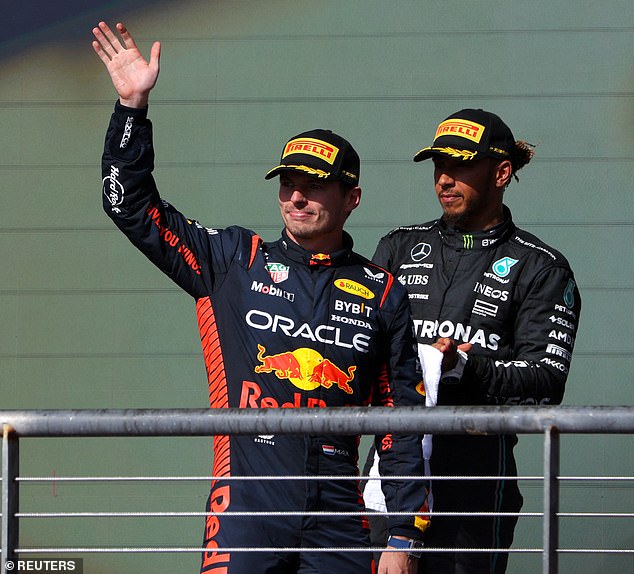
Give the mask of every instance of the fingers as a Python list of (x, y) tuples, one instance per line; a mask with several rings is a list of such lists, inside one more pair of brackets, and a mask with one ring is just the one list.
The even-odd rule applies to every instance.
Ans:
[(154, 42), (151, 48), (150, 56), (150, 60), (149, 64), (151, 68), (155, 70), (158, 75), (160, 64), (160, 53), (161, 47), (160, 42)]
[(464, 352), (464, 353), (468, 353), (472, 349), (473, 345), (470, 343), (465, 343), (457, 346), (458, 350)]
[(95, 51), (102, 60), (106, 62), (113, 58), (117, 51), (107, 36), (114, 38), (114, 35), (108, 26), (104, 22), (100, 22), (98, 26), (92, 29), (92, 33), (96, 40), (92, 42), (93, 47)]
[[(126, 48), (125, 44), (121, 42), (110, 28), (105, 22), (100, 22), (98, 30), (102, 32), (107, 39), (114, 52), (117, 53), (122, 49)], [(122, 24), (117, 24), (117, 28), (122, 27)]]
[(453, 339), (446, 337), (440, 337), (432, 346), (442, 352), (445, 353), (455, 352), (457, 347), (456, 343)]
[(127, 29), (121, 22), (116, 25), (118, 31), (121, 35), (122, 42), (121, 43), (123, 47), (127, 49), (132, 48), (136, 49), (137, 47), (134, 40)]
[(105, 22), (101, 21), (92, 31), (97, 42), (93, 41), (93, 47), (102, 60), (111, 59), (117, 54), (129, 47), (136, 48), (134, 41), (129, 33), (123, 24), (119, 23), (116, 26), (121, 35), (121, 40), (117, 36)]

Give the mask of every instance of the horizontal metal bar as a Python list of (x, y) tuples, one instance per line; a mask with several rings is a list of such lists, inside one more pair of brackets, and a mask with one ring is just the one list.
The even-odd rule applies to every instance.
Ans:
[[(16, 477), (16, 482), (31, 483), (66, 483), (89, 482), (179, 482), (196, 481), (209, 482), (217, 480), (234, 481), (290, 481), (299, 480), (318, 481), (323, 480), (334, 481), (381, 480), (381, 477), (360, 475), (348, 476), (237, 476), (227, 477), (210, 475), (212, 476), (76, 476), (32, 476)], [(428, 480), (441, 481), (459, 480), (464, 481), (497, 481), (501, 477), (495, 476), (460, 476), (456, 475), (412, 476), (393, 476), (392, 480), (424, 481)], [(621, 476), (615, 477), (602, 476), (598, 477), (586, 477), (561, 476), (557, 478), (562, 482), (595, 482), (599, 483), (608, 482), (634, 482), (634, 476), (626, 477)], [(508, 481), (534, 482), (543, 480), (543, 476), (505, 476), (504, 479)]]
[(634, 554), (634, 549), (593, 549), (577, 548), (573, 548), (563, 549), (562, 548), (558, 549), (558, 553), (579, 553), (602, 554)]
[(552, 427), (557, 428), (559, 433), (585, 433), (634, 434), (634, 407), (619, 406), (561, 407), (528, 407), (522, 406), (502, 407), (442, 407), (428, 409), (413, 407), (361, 407), (276, 409), (161, 409), (89, 410), (0, 410), (0, 424), (9, 424), (19, 437), (54, 436), (208, 436), (222, 434), (380, 434), (396, 432), (422, 432), (436, 434), (486, 434), (519, 433), (539, 434)]
[(560, 476), (557, 478), (561, 481), (586, 481), (590, 482), (603, 481), (609, 482), (610, 481), (621, 481), (630, 482), (634, 481), (634, 476), (593, 476), (595, 477), (587, 476)]
[(634, 513), (619, 513), (597, 512), (560, 512), (556, 515), (559, 517), (566, 518), (572, 517), (577, 518), (630, 518), (634, 517)]
[[(17, 548), (16, 553), (32, 554), (79, 553), (193, 553), (207, 552), (209, 549), (197, 547), (81, 547), (53, 548)], [(278, 552), (289, 553), (296, 552), (311, 553), (316, 552), (320, 553), (327, 552), (382, 552), (386, 551), (395, 552), (405, 552), (409, 549), (399, 549), (380, 547), (321, 547), (317, 548), (311, 547), (216, 547), (213, 551), (224, 552), (262, 552), (269, 553)], [(426, 547), (421, 549), (422, 552), (460, 552), (483, 553), (493, 552), (504, 553), (540, 553), (542, 549), (534, 548), (430, 548)]]
[[(114, 482), (129, 481), (166, 482), (203, 481), (207, 482), (220, 479), (227, 480), (339, 480), (380, 480), (380, 477), (360, 475), (342, 476), (308, 476), (304, 477), (292, 476), (256, 476), (239, 476), (225, 477), (209, 475), (211, 476), (75, 476), (30, 476), (16, 477), (15, 481), (27, 483), (41, 482), (45, 483), (66, 482)], [(483, 475), (479, 476), (444, 475), (435, 475), (430, 477), (412, 476), (397, 476), (393, 478), (400, 480), (434, 480), (438, 481), (457, 480), (499, 480), (498, 476)], [(559, 476), (558, 480), (572, 482), (578, 481), (591, 482), (634, 482), (634, 476)], [(515, 476), (505, 475), (505, 480), (528, 481), (542, 481), (544, 476)]]
[[(42, 477), (17, 477), (16, 480), (20, 482), (43, 482), (47, 483), (66, 482), (87, 482), (156, 481), (213, 481), (217, 480), (230, 481), (295, 481), (299, 480), (320, 481), (350, 481), (367, 480), (371, 481), (382, 480), (386, 477), (361, 475), (341, 476), (337, 475), (293, 476), (264, 476), (260, 475), (248, 476), (239, 476), (204, 476), (196, 477), (160, 476), (156, 477), (148, 476), (142, 476), (63, 477), (54, 476)], [(390, 480), (417, 481), (438, 480), (454, 480), (475, 481), (490, 480), (495, 481), (499, 480), (500, 476), (432, 476), (428, 477), (419, 475), (396, 475), (390, 477)], [(512, 476), (505, 476), (504, 480), (541, 481), (544, 477), (536, 476), (517, 477)]]
[[(64, 547), (32, 548), (16, 548), (16, 554), (30, 554), (105, 553), (197, 553), (209, 551), (208, 549), (196, 547)], [(404, 549), (387, 549), (383, 547), (374, 547), (362, 548), (358, 547), (334, 548), (301, 548), (289, 547), (285, 548), (271, 547), (245, 548), (225, 547), (218, 547), (213, 550), (227, 552), (320, 552), (359, 552), (408, 551)], [(491, 552), (512, 554), (535, 553), (540, 553), (544, 550), (540, 548), (441, 548), (423, 547), (420, 552), (429, 553), (447, 552), (470, 553), (487, 553)], [(610, 549), (560, 548), (557, 553), (625, 554), (634, 554), (634, 549)]]
[[(176, 517), (187, 517), (226, 516), (242, 517), (277, 516), (281, 517), (290, 516), (316, 516), (320, 517), (341, 516), (368, 516), (368, 511), (351, 511), (347, 512), (327, 511), (232, 511), (214, 512), (192, 511), (180, 511), (176, 512), (67, 512), (45, 513), (16, 513), (16, 518), (103, 518)], [(430, 512), (425, 512), (425, 516), (434, 517), (444, 516), (461, 517), (542, 517), (543, 513), (537, 512)], [(372, 511), (372, 516), (412, 516), (413, 512), (388, 512)]]

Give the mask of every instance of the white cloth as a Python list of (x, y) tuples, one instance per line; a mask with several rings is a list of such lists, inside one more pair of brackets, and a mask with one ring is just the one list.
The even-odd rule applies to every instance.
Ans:
[[(448, 378), (460, 379), (467, 360), (467, 354), (459, 350), (459, 359), (457, 365), (452, 370), (442, 374), (441, 368), (443, 353), (430, 345), (424, 344), (418, 344), (419, 359), (422, 367), (426, 398), (425, 399), (425, 407), (434, 407), (437, 403), (439, 382), (443, 379)], [(379, 470), (379, 454), (375, 453), (373, 465), (369, 473), (370, 478), (365, 487), (363, 495), (366, 508), (380, 512), (387, 512), (385, 500), (381, 487), (381, 480), (374, 477), (380, 477)], [(422, 441), (422, 446), (424, 462), (425, 476), (431, 476), (430, 461), (432, 450), (432, 434), (425, 434)], [(432, 507), (431, 493), (428, 506)]]

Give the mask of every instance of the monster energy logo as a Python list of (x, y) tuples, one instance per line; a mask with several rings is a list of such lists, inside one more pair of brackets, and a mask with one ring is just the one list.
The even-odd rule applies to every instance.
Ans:
[(474, 242), (473, 235), (469, 234), (465, 235), (463, 235), (463, 247), (466, 249), (472, 249), (474, 245)]

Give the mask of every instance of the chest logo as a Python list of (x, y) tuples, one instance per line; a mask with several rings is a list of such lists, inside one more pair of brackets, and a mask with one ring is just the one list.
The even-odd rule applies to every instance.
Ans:
[(375, 294), (363, 285), (354, 281), (347, 279), (338, 279), (334, 281), (335, 287), (347, 293), (351, 294), (356, 295), (365, 299), (373, 299)]
[(419, 262), (428, 257), (431, 253), (432, 249), (430, 244), (426, 243), (420, 243), (413, 247), (410, 253), (411, 259), (415, 262)]
[(501, 278), (504, 278), (508, 276), (512, 267), (519, 261), (509, 257), (504, 257), (493, 263), (492, 268), (495, 275)]
[(284, 265), (280, 263), (271, 262), (266, 264), (266, 268), (274, 283), (280, 283), (288, 279), (289, 275), (289, 266)]
[(273, 373), (279, 380), (288, 379), (295, 387), (308, 391), (313, 390), (320, 386), (329, 389), (334, 386), (347, 394), (353, 394), (353, 389), (350, 384), (353, 380), (356, 367), (355, 365), (348, 367), (347, 372), (344, 371), (328, 359), (324, 358), (315, 350), (308, 348), (302, 348), (275, 354), (266, 354), (266, 348), (258, 343), (258, 352), (257, 357), (259, 364), (254, 367), (255, 373)]

